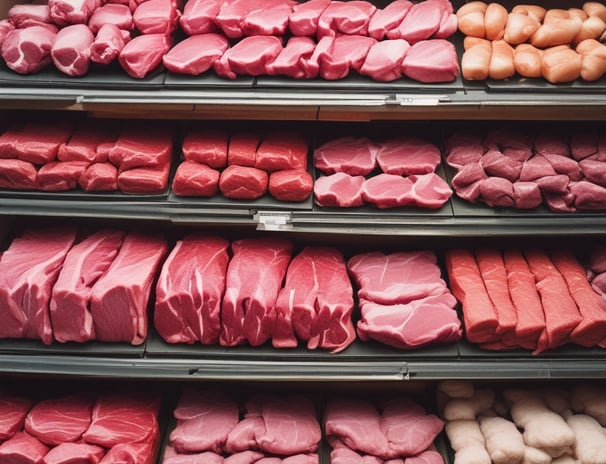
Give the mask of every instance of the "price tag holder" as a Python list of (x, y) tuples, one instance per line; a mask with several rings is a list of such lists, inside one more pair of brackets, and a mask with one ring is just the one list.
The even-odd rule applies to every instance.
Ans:
[(257, 230), (284, 231), (292, 230), (292, 213), (283, 211), (257, 211), (253, 217), (257, 222)]
[(385, 101), (388, 105), (411, 106), (437, 106), (442, 102), (449, 101), (448, 95), (422, 95), (400, 94), (395, 94), (387, 97)]

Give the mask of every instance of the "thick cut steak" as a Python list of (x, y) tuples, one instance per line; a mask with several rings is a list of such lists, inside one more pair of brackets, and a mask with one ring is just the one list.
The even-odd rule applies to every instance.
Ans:
[(117, 181), (118, 187), (123, 193), (138, 194), (160, 194), (166, 191), (168, 187), (168, 181), (170, 169), (170, 164), (168, 163), (163, 166), (148, 168), (143, 167), (131, 169), (118, 173)]
[(446, 181), (436, 173), (427, 173), (429, 174), (412, 175), (407, 178), (413, 181), (412, 190), (410, 194), (414, 204), (417, 206), (427, 208), (440, 208), (447, 202), (452, 195), (452, 190)]
[(379, 208), (390, 208), (402, 206), (409, 206), (414, 204), (414, 200), (411, 195), (413, 183), (410, 179), (399, 175), (382, 173), (371, 177), (365, 181), (362, 190), (362, 197), (365, 202), (374, 205)]
[(292, 12), (293, 7), (297, 2), (290, 0), (286, 0), (262, 9), (258, 9), (247, 14), (243, 19), (241, 23), (241, 27), (243, 34), (247, 36), (264, 35), (282, 36), (287, 32), (289, 17)]
[(228, 2), (223, 2), (219, 10), (214, 19), (219, 28), (223, 31), (228, 38), (233, 39), (237, 39), (243, 37), (244, 33), (242, 29), (242, 23), (248, 15), (256, 11), (263, 10), (274, 7), (277, 3), (273, 0), (235, 0)]
[(61, 191), (72, 190), (76, 188), (79, 179), (90, 163), (83, 161), (67, 161), (65, 162), (51, 162), (44, 165), (39, 169), (37, 179), (39, 189), (46, 191)]
[(13, 190), (36, 190), (39, 186), (37, 178), (38, 171), (32, 163), (16, 159), (2, 159), (0, 166), (0, 188), (12, 189)]
[(213, 168), (222, 168), (227, 165), (229, 136), (226, 130), (218, 129), (213, 129), (193, 128), (188, 131), (183, 140), (182, 145), (182, 152), (184, 160), (205, 164)]
[(402, 137), (392, 138), (385, 141), (380, 144), (377, 154), (377, 163), (383, 172), (389, 174), (404, 175), (406, 176), (433, 173), (439, 165), (441, 160), (441, 154), (439, 148), (434, 144), (413, 136), (400, 136)]
[(162, 34), (169, 35), (173, 33), (177, 27), (180, 13), (176, 6), (177, 2), (170, 0), (148, 0), (140, 3), (133, 14), (133, 21), (136, 28), (141, 34)]
[(91, 46), (91, 61), (95, 63), (104, 64), (109, 64), (113, 62), (117, 59), (127, 43), (131, 40), (131, 36), (129, 31), (119, 29), (115, 24), (108, 23), (101, 26), (97, 33), (94, 41)]
[(118, 177), (118, 169), (112, 164), (108, 162), (101, 163), (93, 163), (82, 173), (78, 181), (78, 185), (86, 192), (103, 191), (114, 191), (118, 189), (117, 179)]
[(206, 165), (191, 161), (185, 161), (178, 166), (172, 184), (172, 190), (176, 195), (181, 196), (212, 197), (218, 192), (219, 186), (220, 172)]
[(45, 68), (51, 63), (52, 59), (50, 54), (53, 41), (57, 32), (45, 27), (36, 25), (21, 29), (15, 29), (8, 33), (2, 43), (2, 57), (9, 68), (19, 74), (30, 74), (35, 73)]
[(179, 23), (183, 31), (190, 36), (216, 32), (218, 28), (215, 23), (215, 19), (223, 3), (223, 0), (193, 0), (187, 2), (179, 19)]
[(160, 65), (162, 58), (169, 50), (171, 46), (171, 39), (164, 34), (157, 33), (155, 34), (145, 34), (137, 36), (127, 43), (119, 54), (118, 61), (128, 75), (134, 78), (144, 78)]
[(273, 172), (270, 175), (268, 188), (271, 195), (279, 201), (298, 202), (305, 201), (310, 195), (313, 189), (313, 178), (307, 171), (299, 169), (292, 169)]
[(316, 45), (313, 39), (309, 37), (304, 37), (294, 36), (289, 39), (286, 45), (275, 59), (266, 65), (266, 71), (268, 75), (283, 75), (297, 79), (301, 79), (315, 77), (307, 74), (304, 65), (305, 61), (310, 59), (314, 52)]
[(9, 463), (42, 464), (44, 463), (43, 457), (48, 453), (49, 448), (38, 440), (25, 432), (19, 431), (11, 438), (0, 445), (0, 462)]
[(70, 76), (82, 76), (88, 73), (91, 60), (91, 47), (95, 38), (89, 27), (84, 24), (74, 24), (63, 28), (56, 34), (51, 50), (51, 57), (56, 68), (60, 71)]
[(96, 445), (91, 445), (84, 443), (61, 443), (49, 451), (44, 458), (44, 464), (67, 464), (80, 462), (85, 463), (99, 462), (105, 456), (105, 449)]
[(399, 34), (399, 38), (405, 39), (412, 44), (428, 39), (432, 36), (439, 30), (443, 15), (443, 11), (439, 2), (432, 0), (426, 0), (413, 4), (409, 9), (401, 22), (396, 29)]
[(297, 132), (285, 131), (282, 132), (274, 131), (263, 136), (261, 142), (256, 151), (255, 162), (254, 167), (270, 172), (291, 169), (298, 169), (307, 170), (307, 165), (308, 144), (305, 137)]
[(321, 176), (317, 178), (314, 184), (314, 193), (315, 201), (319, 206), (326, 207), (355, 207), (363, 205), (362, 189), (366, 179), (362, 176), (352, 176), (345, 173), (339, 172), (328, 176)]
[(4, 442), (23, 429), (25, 418), (34, 402), (30, 398), (6, 395), (0, 395), (0, 442)]
[(226, 198), (237, 200), (253, 200), (261, 197), (267, 192), (268, 186), (269, 176), (266, 171), (252, 167), (234, 165), (230, 165), (221, 173), (219, 181), (219, 189)]
[(326, 8), (330, 5), (331, 1), (329, 0), (311, 0), (298, 3), (293, 7), (293, 11), (290, 15), (289, 20), (289, 31), (295, 36), (307, 36), (312, 37), (316, 36), (319, 19)]
[(154, 325), (159, 334), (169, 343), (189, 343), (200, 342), (204, 344), (215, 344), (219, 341), (221, 301), (225, 288), (226, 272), (229, 259), (228, 252), (229, 242), (224, 239), (208, 235), (192, 234), (178, 241), (163, 265), (156, 288), (156, 296), (154, 318)]
[(330, 49), (320, 60), (320, 65), (319, 74), (323, 79), (330, 80), (335, 80), (344, 79), (352, 71), (360, 72), (361, 69), (369, 51), (378, 41), (370, 37), (361, 35), (338, 35), (334, 40)]
[(80, 161), (93, 162), (108, 161), (100, 159), (97, 150), (98, 146), (105, 143), (115, 142), (117, 135), (113, 129), (96, 121), (97, 122), (86, 122), (75, 129), (68, 141), (61, 144), (58, 149), (56, 158), (60, 161)]
[(401, 64), (410, 46), (404, 39), (396, 39), (394, 40), (384, 40), (378, 41), (370, 48), (360, 69), (360, 74), (366, 75), (377, 81), (386, 82), (392, 81), (402, 77)]
[(376, 168), (376, 157), (378, 148), (369, 138), (348, 136), (329, 141), (314, 150), (314, 163), (315, 167), (325, 174), (332, 174), (338, 172), (342, 172), (354, 176), (366, 176)]
[(368, 35), (379, 41), (383, 41), (391, 31), (397, 28), (405, 17), (413, 5), (413, 3), (408, 0), (395, 0), (382, 9), (376, 11), (370, 19), (368, 27)]
[(325, 36), (335, 36), (339, 34), (354, 35), (367, 35), (369, 22), (377, 8), (371, 3), (363, 0), (343, 1), (333, 0), (323, 12), (319, 18), (317, 34), (318, 38)]
[(122, 171), (140, 167), (149, 168), (164, 166), (169, 163), (172, 155), (173, 141), (173, 132), (169, 129), (155, 126), (151, 129), (141, 127), (125, 129), (118, 138), (109, 154), (109, 160)]
[(254, 167), (256, 160), (256, 152), (261, 142), (260, 136), (255, 133), (239, 132), (231, 135), (227, 155), (227, 164), (230, 165), (249, 166)]
[(424, 83), (443, 83), (455, 81), (459, 73), (459, 69), (458, 58), (454, 46), (450, 41), (443, 39), (432, 39), (418, 42), (411, 46), (403, 60), (402, 65), (402, 71), (404, 75), (411, 79)]
[(206, 33), (191, 36), (181, 41), (171, 48), (168, 53), (163, 56), (162, 60), (165, 67), (170, 71), (178, 74), (199, 75), (205, 72), (211, 68), (216, 60), (218, 59), (225, 53), (229, 46), (227, 39), (222, 35), (215, 33)]
[(155, 442), (159, 439), (157, 437), (155, 441), (120, 443), (111, 447), (99, 463), (100, 464), (122, 464), (126, 463), (131, 464), (153, 464), (156, 457), (156, 451), (159, 445)]
[(68, 141), (73, 131), (73, 127), (70, 123), (62, 121), (56, 122), (37, 122), (33, 121), (25, 124), (14, 145), (14, 149), (19, 159), (41, 165), (56, 160), (59, 148), (64, 143)]
[(267, 66), (274, 61), (281, 52), (283, 48), (281, 39), (275, 36), (250, 36), (244, 38), (232, 47), (227, 50), (219, 59), (214, 62), (213, 68), (219, 76), (234, 79), (238, 76), (257, 76), (266, 74)]

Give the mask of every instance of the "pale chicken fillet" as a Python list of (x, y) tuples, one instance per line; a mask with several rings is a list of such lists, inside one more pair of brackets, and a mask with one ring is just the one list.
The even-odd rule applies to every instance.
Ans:
[(542, 72), (541, 67), (542, 67), (543, 51), (529, 44), (519, 44), (514, 50), (513, 64), (516, 72), (523, 77), (534, 78), (538, 78), (542, 76)]
[(484, 17), (485, 37), (489, 40), (499, 40), (503, 38), (505, 26), (508, 19), (508, 13), (506, 8), (499, 3), (493, 2), (488, 5)]
[(551, 83), (561, 83), (573, 81), (580, 77), (582, 60), (581, 56), (569, 47), (564, 44), (559, 46), (550, 48), (544, 51), (542, 66), (542, 74), (545, 79)]
[(522, 460), (525, 454), (525, 445), (522, 435), (514, 423), (501, 417), (483, 417), (479, 419), (480, 429), (484, 437), (487, 450), (494, 464), (517, 464)]
[(458, 22), (458, 27), (461, 32), (467, 36), (471, 36), (475, 37), (484, 38), (486, 34), (485, 23), (484, 21), (487, 4), (481, 1), (473, 1), (463, 5), (457, 12), (456, 14)]
[(576, 52), (582, 57), (580, 74), (582, 79), (586, 81), (598, 81), (606, 72), (606, 45), (605, 45), (594, 39), (586, 39), (579, 43), (576, 48)]
[(450, 421), (445, 424), (445, 430), (451, 446), (455, 452), (454, 459), (454, 464), (492, 464), (491, 459), (485, 447), (485, 441), (478, 422), (474, 419), (458, 420)]
[(511, 77), (515, 74), (514, 61), (514, 50), (508, 43), (503, 40), (492, 41), (492, 50), (488, 73), (489, 77), (493, 79), (500, 80)]
[(505, 26), (503, 38), (508, 44), (515, 45), (524, 43), (538, 30), (541, 25), (540, 21), (533, 16), (528, 15), (514, 11), (514, 12), (509, 13), (507, 22)]

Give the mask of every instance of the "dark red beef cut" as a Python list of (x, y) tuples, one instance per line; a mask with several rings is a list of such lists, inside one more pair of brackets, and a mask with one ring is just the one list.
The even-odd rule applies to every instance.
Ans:
[(92, 412), (92, 418), (90, 426), (83, 435), (83, 439), (87, 443), (109, 448), (122, 443), (137, 442), (151, 442), (158, 439), (159, 431), (157, 417), (161, 401), (157, 395), (143, 392), (135, 393), (127, 393), (105, 394), (96, 399)]
[(342, 351), (354, 341), (355, 333), (352, 322), (353, 302), (353, 291), (342, 254), (334, 248), (307, 246), (289, 264), (284, 286), (280, 291), (276, 303), (276, 321), (272, 336), (272, 346), (279, 348), (289, 348), (296, 347), (299, 340), (306, 342), (308, 349), (322, 348), (337, 352)]
[(314, 184), (314, 193), (315, 201), (319, 206), (328, 207), (353, 207), (362, 206), (364, 202), (362, 195), (362, 191), (365, 181), (364, 176), (351, 176), (342, 172), (338, 172), (327, 176), (321, 176), (317, 178)]
[(410, 46), (405, 40), (401, 39), (395, 40), (384, 40), (376, 42), (369, 50), (362, 66), (359, 70), (360, 74), (368, 76), (377, 81), (387, 82), (402, 78), (401, 64)]
[(261, 197), (267, 192), (269, 176), (267, 172), (253, 167), (249, 167), (234, 165), (230, 165), (221, 173), (219, 181), (219, 189), (226, 198), (241, 200), (253, 200)]
[(119, 29), (115, 24), (104, 24), (99, 30), (91, 47), (91, 61), (95, 63), (104, 64), (110, 64), (116, 60), (125, 46), (131, 40), (130, 32)]
[(71, 248), (66, 257), (56, 282), (53, 287), (52, 295), (50, 303), (50, 313), (54, 338), (61, 343), (70, 341), (83, 342), (95, 339), (92, 315), (90, 311), (90, 302), (93, 285), (103, 276), (115, 258), (121, 246), (125, 233), (118, 230), (104, 229), (90, 234)]
[(14, 190), (34, 190), (38, 189), (37, 173), (37, 169), (32, 163), (15, 159), (3, 159), (0, 165), (0, 188), (4, 188)]
[(48, 5), (50, 9), (50, 15), (54, 22), (60, 26), (65, 26), (73, 24), (86, 24), (92, 14), (102, 3), (98, 0), (48, 0)]
[(100, 341), (127, 342), (136, 345), (143, 343), (147, 335), (148, 321), (147, 317), (148, 303), (151, 287), (159, 270), (161, 262), (167, 251), (167, 244), (163, 237), (157, 235), (134, 232), (130, 232), (126, 236), (118, 254), (106, 272), (92, 287), (90, 310), (92, 315), (96, 339)]
[(86, 396), (71, 395), (39, 401), (27, 415), (25, 422), (25, 431), (38, 439), (43, 443), (50, 446), (55, 446), (65, 442), (76, 442), (80, 440), (83, 434), (88, 428), (90, 424), (93, 405), (93, 400)]
[(26, 3), (22, 4), (16, 4), (11, 6), (7, 13), (7, 18), (14, 27), (14, 28), (21, 29), (35, 25), (39, 25), (52, 24), (52, 19), (50, 15), (50, 10), (47, 4), (33, 4)]
[(194, 0), (186, 2), (183, 12), (179, 19), (179, 23), (183, 31), (190, 36), (194, 35), (212, 33), (218, 30), (215, 19), (223, 3), (223, 0)]
[(94, 36), (90, 29), (84, 24), (75, 24), (64, 27), (60, 30), (55, 37), (51, 50), (51, 57), (56, 68), (60, 71), (70, 76), (82, 76), (88, 73), (89, 68), (91, 61), (90, 57), (91, 46), (94, 41)]
[(260, 135), (252, 133), (240, 132), (231, 135), (228, 148), (227, 157), (227, 165), (254, 166), (256, 161), (256, 153), (261, 141)]
[(307, 165), (308, 143), (305, 137), (299, 133), (288, 131), (275, 131), (265, 134), (262, 138), (261, 142), (256, 151), (255, 163), (254, 167), (270, 172), (291, 169), (296, 169), (307, 170)]
[(431, 0), (426, 0), (413, 4), (397, 28), (398, 37), (389, 37), (392, 38), (401, 38), (406, 40), (412, 44), (429, 39), (439, 30), (443, 15), (443, 7), (442, 2)]
[(109, 160), (122, 171), (140, 167), (149, 168), (164, 166), (170, 163), (173, 147), (173, 132), (169, 129), (155, 126), (151, 128), (138, 127), (125, 129), (120, 135), (114, 145), (109, 154)]
[(275, 36), (250, 36), (242, 39), (232, 47), (227, 50), (220, 58), (213, 63), (213, 68), (219, 76), (234, 79), (238, 76), (257, 76), (267, 74), (267, 65), (272, 63), (281, 52), (283, 48), (281, 39)]
[(495, 335), (499, 322), (496, 310), (490, 299), (480, 273), (473, 252), (463, 249), (455, 249), (445, 252), (445, 263), (448, 274), (450, 287), (454, 295), (462, 306), (466, 338), (473, 343), (486, 343), (496, 340)]
[(117, 177), (118, 179), (118, 170), (112, 163), (93, 163), (83, 172), (78, 181), (78, 185), (86, 192), (113, 191), (118, 190)]
[(130, 10), (127, 5), (106, 3), (94, 11), (89, 20), (88, 25), (91, 30), (96, 35), (104, 25), (113, 25), (120, 29), (120, 30), (129, 31), (133, 28), (133, 18)]
[(270, 194), (279, 201), (298, 202), (304, 201), (310, 196), (313, 189), (313, 178), (307, 171), (300, 169), (292, 169), (273, 172), (270, 174), (268, 188)]
[(377, 41), (371, 37), (360, 35), (339, 35), (334, 38), (332, 46), (326, 55), (321, 58), (320, 63), (319, 75), (324, 79), (329, 80), (338, 80), (347, 77), (350, 71), (354, 71), (359, 72), (371, 47), (375, 45)]
[(140, 194), (159, 194), (165, 192), (168, 187), (168, 180), (170, 169), (170, 164), (165, 165), (152, 168), (136, 168), (125, 171), (119, 172), (117, 180), (118, 187), (123, 193)]
[[(207, 165), (213, 168), (221, 168), (227, 166), (228, 154), (228, 146), (229, 136), (226, 130), (214, 129), (192, 128), (186, 134), (182, 143), (182, 148), (183, 158), (188, 161), (193, 161)], [(255, 142), (255, 151), (258, 142)]]
[(414, 204), (414, 200), (411, 195), (413, 183), (410, 179), (398, 175), (382, 173), (371, 177), (364, 182), (362, 189), (362, 197), (365, 202), (372, 204), (380, 208), (390, 208), (402, 206), (409, 206)]
[(309, 37), (294, 36), (289, 39), (286, 45), (275, 60), (266, 65), (266, 70), (268, 75), (282, 75), (298, 79), (310, 78), (314, 76), (307, 75), (303, 62), (311, 58), (316, 46), (315, 42)]
[[(430, 83), (451, 82), (455, 80), (459, 73), (459, 69), (458, 58), (453, 44), (447, 40), (443, 39), (431, 39), (418, 42), (411, 46), (403, 60), (402, 65), (402, 71), (404, 75), (411, 79), (424, 83)], [(427, 3), (431, 0), (427, 0), (422, 3)]]
[(216, 33), (207, 33), (191, 36), (178, 43), (162, 58), (164, 66), (173, 73), (193, 75), (199, 75), (205, 72), (211, 68), (216, 60), (220, 58), (228, 48), (229, 44), (225, 37)]
[(490, 149), (481, 157), (480, 164), (488, 175), (498, 177), (502, 177), (514, 183), (520, 176), (521, 170), (522, 172), (523, 163), (504, 155), (503, 153), (495, 149)]
[(243, 34), (247, 36), (262, 35), (268, 35), (281, 36), (287, 33), (289, 17), (292, 12), (294, 6), (297, 2), (290, 0), (276, 3), (274, 5), (252, 11), (243, 18), (240, 26)]
[(49, 448), (34, 437), (24, 432), (19, 431), (11, 438), (0, 445), (0, 461), (9, 464), (15, 463), (20, 464), (44, 464), (44, 457), (47, 453)]
[(176, 30), (180, 13), (177, 8), (176, 3), (172, 0), (148, 0), (139, 4), (133, 15), (133, 21), (136, 28), (141, 34), (161, 34), (170, 35)]
[(76, 230), (67, 226), (43, 229), (29, 229), (12, 241), (9, 247), (0, 257), (0, 316), (3, 322), (0, 328), (0, 338), (28, 338), (39, 339), (49, 345), (52, 341), (52, 331), (49, 308), (52, 287), (59, 273), (66, 255), (76, 239)]
[(354, 176), (365, 176), (372, 172), (376, 166), (376, 157), (378, 150), (378, 146), (369, 139), (364, 137), (360, 137), (346, 136), (329, 141), (314, 150), (314, 166), (324, 174), (332, 174), (338, 172), (342, 172)]
[(171, 39), (164, 34), (159, 34), (145, 34), (137, 36), (127, 43), (119, 54), (118, 61), (128, 75), (134, 78), (144, 78), (159, 66), (162, 61), (162, 57), (168, 52), (171, 46)]
[(111, 127), (97, 121), (95, 122), (86, 122), (75, 129), (68, 141), (61, 144), (58, 149), (57, 155), (58, 161), (82, 161), (93, 162), (108, 161), (99, 159), (97, 151), (98, 146), (104, 143), (114, 142), (118, 136)]
[(38, 170), (38, 186), (41, 190), (48, 191), (63, 191), (75, 189), (78, 184), (78, 181), (83, 172), (86, 170), (90, 163), (83, 161), (67, 161), (65, 162), (51, 162), (44, 165)]
[(242, 30), (242, 23), (247, 16), (253, 12), (274, 7), (277, 3), (273, 0), (235, 0), (230, 2), (223, 2), (218, 13), (214, 18), (217, 25), (225, 34), (229, 39), (237, 39), (243, 37), (244, 33)]
[(23, 429), (25, 418), (28, 412), (33, 404), (33, 400), (29, 398), (14, 396), (4, 394), (0, 396), (0, 442), (4, 442)]
[(310, 0), (298, 3), (293, 7), (293, 11), (289, 18), (289, 31), (295, 36), (307, 36), (311, 37), (316, 36), (319, 19), (321, 15), (331, 2), (330, 0)]
[(441, 160), (441, 156), (440, 151), (437, 146), (433, 144), (413, 136), (404, 136), (390, 139), (380, 144), (377, 154), (377, 162), (382, 171), (389, 174), (403, 175), (422, 174), (433, 173), (439, 165)]
[(49, 451), (44, 458), (44, 464), (66, 464), (78, 462), (86, 463), (93, 462), (99, 462), (105, 456), (105, 449), (99, 446), (86, 444), (87, 443), (61, 443)]
[(9, 125), (3, 132), (0, 136), (0, 159), (14, 159), (18, 157), (16, 149), (16, 145), (22, 131), (23, 131), (24, 123), (18, 122)]
[(216, 237), (198, 234), (192, 234), (177, 242), (164, 264), (157, 283), (154, 318), (154, 326), (163, 339), (170, 343), (189, 343), (200, 342), (204, 344), (215, 344), (219, 341), (221, 301), (225, 288), (226, 272), (229, 259), (227, 250), (229, 246), (228, 240)]
[(181, 196), (212, 197), (218, 192), (219, 186), (220, 172), (206, 165), (191, 161), (184, 161), (178, 167), (172, 182), (172, 190), (176, 195)]
[(413, 5), (409, 0), (395, 0), (382, 9), (376, 11), (370, 19), (368, 30), (368, 35), (379, 41), (382, 41), (387, 38), (390, 31), (398, 27)]
[(32, 26), (22, 29), (16, 29), (9, 32), (2, 43), (1, 51), (2, 57), (9, 68), (15, 72), (21, 74), (30, 74), (35, 73), (47, 67), (52, 61), (50, 53), (52, 44), (56, 34), (52, 29), (41, 26)]
[(58, 122), (29, 122), (25, 124), (14, 145), (15, 151), (19, 159), (30, 162), (34, 164), (44, 164), (55, 160), (57, 156), (59, 148), (62, 144), (68, 141), (73, 131), (73, 126), (69, 123), (60, 121)]
[(231, 248), (233, 256), (228, 266), (226, 288), (221, 307), (221, 318), (222, 328), (219, 342), (225, 346), (234, 346), (247, 342), (253, 346), (261, 345), (269, 339), (275, 323), (276, 315), (275, 304), (291, 258), (292, 245), (289, 241), (281, 239), (251, 239), (233, 241)]
[(111, 447), (100, 462), (99, 464), (122, 464), (126, 463), (133, 464), (153, 464), (157, 452), (158, 444), (156, 441), (150, 441), (148, 442), (138, 442), (120, 443)]
[(362, 0), (343, 1), (333, 0), (319, 17), (317, 33), (318, 38), (325, 36), (335, 36), (339, 34), (354, 35), (367, 35), (370, 19), (376, 11), (376, 7), (372, 3)]

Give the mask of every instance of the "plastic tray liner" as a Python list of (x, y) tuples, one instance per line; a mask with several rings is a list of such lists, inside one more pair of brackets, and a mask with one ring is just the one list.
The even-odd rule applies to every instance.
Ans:
[(200, 75), (196, 76), (172, 73), (167, 71), (164, 80), (164, 87), (168, 89), (179, 89), (183, 90), (192, 89), (223, 89), (238, 89), (236, 88), (252, 89), (254, 84), (254, 78), (249, 76), (240, 76), (233, 80), (218, 76), (214, 71), (210, 70)]
[(586, 348), (578, 345), (570, 344), (560, 347), (555, 350), (542, 353), (538, 355), (533, 355), (530, 350), (526, 350), (521, 348), (511, 350), (495, 351), (482, 349), (477, 345), (461, 339), (457, 344), (460, 358), (491, 359), (497, 359), (498, 361), (517, 360), (521, 359), (527, 361), (535, 362), (539, 363), (546, 360), (563, 359), (571, 358), (576, 359), (598, 359), (602, 360), (606, 358), (606, 350), (598, 347)]
[(44, 345), (40, 340), (16, 339), (0, 339), (0, 354), (10, 354), (33, 355), (46, 356), (50, 355), (115, 357), (144, 358), (146, 341), (140, 345), (135, 346), (127, 343), (107, 342), (100, 342), (94, 341), (83, 343), (72, 342), (64, 343), (54, 342), (50, 345)]
[(8, 68), (2, 61), (0, 67), (0, 86), (32, 87), (72, 88), (118, 90), (138, 90), (161, 89), (165, 78), (165, 72), (160, 66), (144, 78), (138, 79), (130, 77), (117, 63), (105, 67), (99, 66), (92, 66), (86, 75), (79, 77), (72, 77), (60, 72), (52, 65), (37, 73), (26, 75), (16, 73)]
[(587, 82), (580, 79), (571, 82), (556, 84), (552, 84), (542, 78), (527, 78), (515, 76), (511, 78), (502, 80), (487, 79), (486, 86), (488, 91), (510, 92), (517, 93), (523, 92), (538, 93), (559, 93), (563, 92), (580, 93), (586, 94), (591, 93), (602, 93), (606, 91), (606, 76), (594, 82)]

